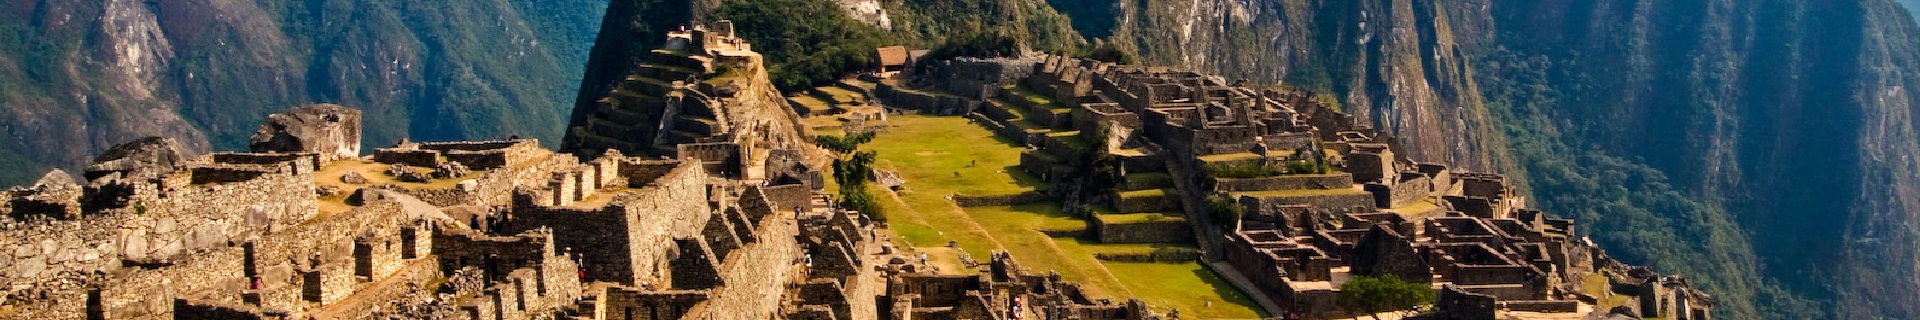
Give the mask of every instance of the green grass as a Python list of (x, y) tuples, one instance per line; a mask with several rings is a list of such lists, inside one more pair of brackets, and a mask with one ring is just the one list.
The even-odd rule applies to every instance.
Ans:
[(817, 97), (806, 95), (800, 95), (789, 99), (800, 104), (810, 110), (821, 111), (827, 110), (831, 107), (830, 103)]
[[(1057, 203), (1047, 202), (1020, 205), (961, 208), (944, 198), (951, 194), (982, 195), (1011, 194), (1044, 188), (1038, 181), (1016, 169), (1021, 149), (960, 117), (899, 116), (889, 119), (894, 129), (879, 135), (868, 147), (879, 154), (879, 167), (896, 171), (907, 180), (905, 191), (894, 194), (875, 189), (892, 230), (913, 247), (938, 247), (957, 240), (960, 249), (977, 258), (987, 257), (994, 249), (1009, 252), (1026, 270), (1036, 273), (1059, 271), (1065, 279), (1081, 284), (1092, 297), (1121, 300), (1133, 296), (1147, 301), (1162, 312), (1177, 307), (1186, 317), (1221, 318), (1257, 318), (1257, 306), (1195, 262), (1179, 263), (1127, 264), (1104, 263), (1095, 258), (1096, 253), (1147, 253), (1166, 248), (1190, 248), (1191, 244), (1108, 244), (1084, 243), (1078, 238), (1052, 238), (1041, 231), (1085, 229), (1085, 221), (1062, 212)], [(1214, 302), (1211, 309), (1203, 307), (1209, 299)]]
[(1173, 186), (1170, 175), (1163, 172), (1137, 172), (1126, 174), (1124, 178), (1128, 185), (1149, 188), (1162, 188)]
[(1023, 86), (1007, 86), (1006, 89), (1010, 89), (1012, 93), (1030, 103), (1034, 106), (1052, 109), (1071, 110), (1068, 106), (1056, 103), (1050, 98), (1037, 92), (1031, 90)]
[(1057, 139), (1064, 145), (1079, 153), (1086, 153), (1094, 151), (1093, 145), (1079, 136), (1080, 131), (1060, 131), (1046, 134), (1049, 139)]
[(821, 86), (814, 89), (817, 90), (828, 95), (834, 102), (843, 103), (851, 103), (864, 100), (862, 94), (834, 86)]
[[(1253, 306), (1253, 301), (1210, 270), (1195, 263), (1144, 263), (1104, 262), (1105, 266), (1143, 300), (1162, 313), (1172, 309), (1179, 309), (1182, 318), (1197, 319), (1253, 319), (1261, 316)], [(1212, 302), (1211, 308), (1206, 305), (1208, 301)]]
[(1257, 154), (1251, 153), (1231, 153), (1227, 154), (1221, 154), (1198, 156), (1199, 160), (1208, 163), (1230, 162), (1259, 160), (1262, 157)]
[(1145, 189), (1147, 190), (1128, 191), (1119, 193), (1118, 196), (1123, 199), (1129, 199), (1151, 197), (1163, 197), (1167, 195), (1167, 191), (1164, 189)]

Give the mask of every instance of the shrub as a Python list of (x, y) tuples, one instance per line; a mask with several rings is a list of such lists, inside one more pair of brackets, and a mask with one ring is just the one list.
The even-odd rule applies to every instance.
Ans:
[(1239, 163), (1235, 164), (1211, 164), (1204, 166), (1207, 176), (1218, 178), (1254, 178), (1274, 176), (1287, 173), (1287, 169), (1284, 167), (1270, 164), (1260, 163)]
[(1341, 286), (1341, 291), (1336, 303), (1341, 307), (1352, 312), (1369, 314), (1400, 310), (1409, 310), (1418, 306), (1432, 303), (1436, 297), (1434, 292), (1428, 285), (1406, 282), (1393, 275), (1385, 275), (1378, 277), (1356, 277)]
[(1219, 194), (1215, 194), (1207, 197), (1206, 202), (1209, 213), (1214, 220), (1214, 224), (1223, 225), (1235, 225), (1231, 222), (1240, 220), (1244, 215), (1244, 208), (1227, 196)]
[(1134, 53), (1123, 49), (1111, 43), (1102, 43), (1095, 46), (1081, 57), (1088, 59), (1124, 65), (1132, 65), (1138, 63), (1139, 57)]

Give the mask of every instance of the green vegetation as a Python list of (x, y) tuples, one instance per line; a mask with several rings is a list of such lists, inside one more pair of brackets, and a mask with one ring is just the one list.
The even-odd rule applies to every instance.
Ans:
[(1258, 318), (1259, 314), (1253, 310), (1252, 300), (1208, 268), (1197, 263), (1149, 263), (1103, 262), (1104, 267), (1129, 289), (1137, 294), (1138, 298), (1163, 312), (1176, 309), (1180, 311), (1182, 319), (1245, 319)]
[(924, 48), (933, 48), (957, 39), (963, 39), (983, 34), (996, 34), (1009, 37), (1016, 42), (1034, 50), (1053, 52), (1068, 52), (1085, 43), (1074, 31), (1067, 18), (1043, 2), (1035, 1), (959, 0), (903, 0), (886, 5), (893, 17), (894, 34), (904, 42)]
[(1140, 61), (1138, 54), (1111, 43), (1102, 42), (1090, 47), (1092, 48), (1078, 57), (1092, 60), (1108, 62), (1123, 65), (1131, 65), (1138, 64)]
[(1096, 253), (1148, 253), (1169, 248), (1191, 248), (1190, 244), (1121, 245), (1088, 243), (1076, 238), (1054, 238), (1041, 231), (1085, 230), (1086, 221), (1062, 210), (1059, 204), (1046, 202), (1020, 205), (959, 208), (945, 198), (949, 195), (1002, 195), (1032, 191), (1046, 186), (1017, 168), (1021, 148), (960, 117), (899, 116), (889, 119), (894, 128), (879, 135), (868, 147), (879, 154), (878, 166), (896, 171), (908, 182), (901, 192), (880, 195), (885, 218), (908, 247), (941, 247), (954, 240), (963, 251), (976, 258), (987, 257), (994, 249), (1009, 252), (1025, 267), (1035, 272), (1058, 271), (1068, 280), (1082, 284), (1089, 294), (1099, 297), (1139, 297), (1162, 311), (1177, 308), (1187, 317), (1210, 318), (1254, 318), (1259, 316), (1252, 301), (1197, 263), (1114, 263), (1097, 260)]
[(1434, 290), (1427, 285), (1406, 282), (1393, 275), (1385, 275), (1380, 277), (1372, 277), (1358, 276), (1341, 285), (1337, 304), (1346, 310), (1357, 313), (1372, 314), (1393, 311), (1409, 310), (1421, 305), (1431, 304), (1435, 298)]
[(874, 48), (890, 42), (883, 31), (852, 19), (832, 1), (790, 0), (750, 0), (725, 2), (714, 12), (717, 17), (734, 21), (737, 35), (752, 43), (755, 50), (765, 55), (770, 75), (774, 84), (783, 91), (794, 91), (830, 83), (846, 75), (867, 68), (874, 59)]
[(1169, 213), (1142, 213), (1120, 214), (1099, 214), (1094, 217), (1103, 223), (1112, 224), (1131, 224), (1170, 221), (1184, 221), (1184, 218), (1180, 217), (1177, 212), (1171, 212)]
[(1782, 287), (1778, 281), (1763, 279), (1756, 267), (1758, 259), (1742, 225), (1735, 223), (1729, 212), (1720, 206), (1696, 200), (1668, 178), (1667, 174), (1640, 161), (1621, 157), (1590, 146), (1570, 145), (1584, 138), (1568, 137), (1589, 129), (1568, 121), (1561, 99), (1573, 99), (1549, 83), (1587, 83), (1583, 76), (1548, 73), (1559, 69), (1546, 57), (1525, 58), (1512, 52), (1501, 52), (1485, 59), (1493, 62), (1479, 78), (1488, 97), (1487, 107), (1505, 134), (1515, 165), (1505, 169), (1532, 191), (1536, 203), (1546, 212), (1573, 218), (1586, 230), (1593, 230), (1592, 239), (1616, 258), (1632, 264), (1646, 264), (1664, 273), (1687, 275), (1693, 284), (1713, 294), (1721, 302), (1715, 313), (1728, 318), (1750, 317), (1755, 312), (1787, 318), (1833, 318), (1821, 315), (1824, 307)]
[(1020, 41), (1012, 36), (995, 32), (972, 32), (965, 34), (957, 35), (931, 50), (923, 61), (929, 62), (947, 60), (959, 57), (1011, 57), (1019, 55), (1021, 51)]
[(859, 146), (872, 141), (875, 136), (874, 132), (863, 132), (842, 137), (838, 136), (816, 136), (814, 144), (837, 154), (850, 154), (854, 153), (858, 150)]
[(1216, 194), (1211, 194), (1206, 199), (1206, 206), (1213, 221), (1239, 221), (1244, 215), (1245, 209), (1237, 203), (1233, 198), (1226, 195)]
[(871, 181), (873, 166), (877, 153), (859, 151), (859, 146), (871, 141), (875, 135), (871, 131), (845, 137), (823, 136), (816, 136), (815, 144), (836, 154), (832, 164), (834, 183), (838, 188), (843, 206), (856, 211), (877, 215), (884, 213), (883, 209), (867, 187), (867, 182)]

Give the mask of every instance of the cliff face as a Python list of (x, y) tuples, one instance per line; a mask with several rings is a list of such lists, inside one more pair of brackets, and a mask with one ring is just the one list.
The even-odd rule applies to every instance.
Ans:
[[(1277, 84), (1319, 91), (1346, 106), (1354, 113), (1370, 116), (1376, 127), (1396, 136), (1412, 160), (1449, 162), (1467, 168), (1490, 169), (1499, 158), (1498, 137), (1491, 131), (1478, 91), (1462, 52), (1463, 41), (1474, 40), (1487, 31), (1486, 14), (1472, 11), (1483, 7), (1445, 1), (1370, 0), (1362, 1), (1200, 0), (1117, 1), (1110, 6), (1121, 13), (1110, 30), (1084, 31), (1090, 34), (1113, 34), (1111, 41), (1136, 47), (1151, 64), (1185, 67), (1266, 84)], [(1102, 7), (1080, 2), (1073, 7)]]
[[(1891, 0), (1813, 1), (1644, 1), (1437, 1), (1415, 0), (1333, 1), (1195, 0), (1102, 1), (1054, 0), (1055, 6), (1110, 8), (1119, 16), (1110, 29), (1081, 31), (1136, 46), (1149, 61), (1326, 92), (1396, 136), (1416, 160), (1445, 160), (1505, 171), (1529, 183), (1540, 206), (1589, 224), (1592, 237), (1619, 255), (1690, 275), (1720, 297), (1725, 314), (1739, 318), (1911, 317), (1920, 313), (1909, 301), (1920, 294), (1915, 255), (1920, 186), (1914, 95), (1909, 92), (1920, 55), (1913, 20)], [(1083, 10), (1066, 10), (1081, 28), (1104, 26)]]
[(385, 144), (406, 136), (418, 139), (484, 138), (517, 134), (557, 141), (564, 113), (605, 0), (529, 1), (525, 0), (368, 2), (325, 0), (280, 1), (184, 0), (87, 2), (27, 0), (0, 6), (0, 89), (0, 128), (11, 138), (0, 144), (0, 160), (20, 165), (0, 174), (0, 184), (18, 184), (51, 167), (76, 168), (91, 154), (117, 143), (145, 136), (173, 137), (194, 152), (244, 149), (251, 126), (267, 114), (306, 103), (339, 103), (367, 111), (367, 143)]
[[(1920, 295), (1920, 277), (1915, 263), (1917, 186), (1914, 96), (1904, 88), (1913, 85), (1920, 50), (1914, 46), (1916, 26), (1892, 1), (1542, 1), (1494, 5), (1492, 12), (1501, 30), (1493, 55), (1533, 59), (1535, 68), (1550, 68), (1540, 82), (1506, 81), (1517, 86), (1545, 85), (1544, 103), (1510, 106), (1515, 112), (1565, 120), (1552, 124), (1560, 144), (1588, 147), (1595, 154), (1620, 157), (1669, 177), (1672, 186), (1707, 210), (1725, 212), (1757, 258), (1756, 302), (1763, 317), (1815, 311), (1834, 318), (1911, 317), (1920, 313), (1909, 301)], [(1672, 221), (1674, 225), (1718, 225), (1714, 220)], [(1807, 299), (1767, 300), (1778, 293)], [(1502, 73), (1526, 74), (1508, 66)], [(1783, 293), (1765, 288), (1777, 284)], [(1722, 239), (1704, 238), (1710, 245)]]

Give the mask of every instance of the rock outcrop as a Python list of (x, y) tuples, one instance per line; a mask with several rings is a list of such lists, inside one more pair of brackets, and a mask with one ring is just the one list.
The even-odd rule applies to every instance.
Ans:
[(162, 174), (176, 171), (193, 156), (174, 139), (161, 137), (148, 137), (116, 145), (94, 159), (84, 172), (85, 178), (90, 181), (116, 174), (124, 178), (150, 178)]
[(255, 132), (251, 139), (250, 149), (257, 153), (317, 153), (328, 159), (357, 158), (360, 153), (361, 131), (361, 114), (359, 110), (331, 104), (321, 104), (295, 108), (286, 112), (273, 114)]

